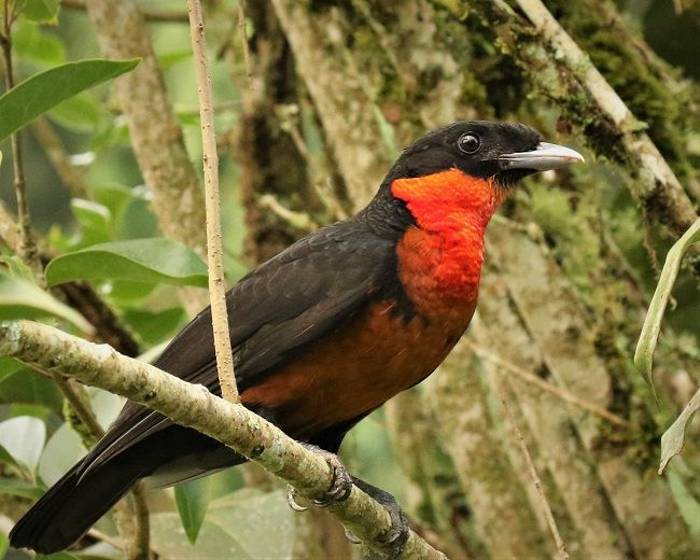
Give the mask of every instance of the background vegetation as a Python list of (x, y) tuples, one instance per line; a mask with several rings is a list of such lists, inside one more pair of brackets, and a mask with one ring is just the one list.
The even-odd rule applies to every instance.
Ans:
[[(698, 261), (691, 253), (676, 283), (653, 366), (659, 403), (633, 363), (634, 348), (667, 251), (689, 225), (700, 200), (699, 9), (697, 2), (662, 0), (543, 2), (637, 117), (620, 122), (609, 119), (563, 52), (530, 26), (521, 2), (440, 0), (262, 0), (204, 2), (216, 105), (229, 283), (312, 228), (352, 213), (368, 200), (400, 148), (429, 128), (457, 119), (484, 118), (522, 121), (537, 127), (550, 139), (580, 148), (590, 164), (529, 179), (492, 224), (478, 316), (471, 330), (438, 373), (364, 421), (347, 438), (341, 453), (350, 470), (395, 494), (422, 536), (453, 558), (548, 558), (557, 552), (513, 426), (517, 426), (533, 460), (563, 541), (572, 558), (682, 559), (700, 554), (700, 424), (689, 424), (685, 448), (661, 477), (656, 474), (661, 436), (696, 391), (700, 379)], [(21, 132), (28, 204), (40, 256), (36, 260), (16, 236), (12, 146), (2, 141), (0, 237), (4, 240), (0, 308), (21, 300), (25, 315), (51, 312), (65, 329), (89, 330), (124, 353), (153, 355), (206, 301), (203, 208), (198, 184), (200, 152), (196, 90), (185, 2), (108, 0), (8, 2), (24, 10), (10, 30), (16, 82), (67, 62), (104, 56), (115, 59), (143, 58), (136, 69), (62, 102)], [(323, 512), (296, 514), (287, 507), (283, 487), (254, 467), (244, 467), (166, 491), (147, 491), (152, 550), (163, 558), (351, 558), (360, 554), (344, 538), (340, 526)], [(87, 401), (104, 429), (122, 405), (114, 395), (54, 381), (4, 358), (0, 367), (0, 557), (27, 558), (27, 553), (7, 549), (5, 535), (25, 508), (83, 454), (97, 433), (74, 408)], [(66, 557), (121, 558), (131, 507), (145, 511), (137, 495), (114, 516), (108, 517)], [(669, 203), (634, 149), (647, 133), (682, 185)], [(61, 83), (53, 82), (39, 93), (48, 100), (60, 95)], [(0, 113), (0, 130), (16, 116)], [(40, 300), (47, 282), (55, 300)]]

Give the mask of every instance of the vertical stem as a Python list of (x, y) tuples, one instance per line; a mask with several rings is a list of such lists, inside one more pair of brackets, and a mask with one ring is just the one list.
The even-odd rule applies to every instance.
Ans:
[[(36, 273), (41, 273), (41, 268), (36, 247), (31, 236), (31, 224), (26, 195), (26, 186), (23, 163), (22, 145), (19, 131), (11, 135), (11, 147), (13, 158), (14, 189), (17, 207), (19, 235), (21, 240), (20, 249), (20, 254)], [(0, 35), (0, 46), (2, 50), (6, 88), (8, 91), (14, 87), (14, 76), (12, 60), (12, 44), (11, 33), (12, 17), (10, 10), (9, 1), (5, 0), (3, 7), (3, 29)]]
[(252, 73), (252, 69), (250, 57), (250, 53), (246, 31), (246, 18), (244, 0), (238, 0), (236, 8), (237, 8), (237, 23), (241, 41), (245, 71), (249, 86), (251, 86), (253, 78)]
[(210, 81), (207, 64), (205, 39), (201, 5), (199, 0), (188, 0), (188, 7), (199, 99), (202, 140), (206, 211), (207, 249), (209, 272), (209, 285), (214, 341), (219, 380), (223, 398), (234, 403), (239, 401), (234, 370), (226, 304), (220, 210), (218, 171), (218, 159), (213, 117), (213, 107)]
[(557, 550), (557, 560), (569, 560), (569, 555), (567, 551), (566, 546), (561, 536), (554, 516), (544, 491), (542, 482), (538, 474), (523, 435), (513, 416), (504, 387), (500, 383), (508, 383), (507, 378), (503, 377), (499, 382), (499, 395), (506, 418), (510, 424), (526, 463), (528, 469), (528, 473), (536, 489), (548, 527), (555, 543)]

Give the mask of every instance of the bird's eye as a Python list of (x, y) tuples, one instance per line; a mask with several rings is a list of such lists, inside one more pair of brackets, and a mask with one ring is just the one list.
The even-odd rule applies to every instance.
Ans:
[(474, 154), (479, 150), (480, 146), (480, 139), (476, 135), (469, 133), (461, 135), (459, 139), (457, 144), (460, 151), (466, 154)]

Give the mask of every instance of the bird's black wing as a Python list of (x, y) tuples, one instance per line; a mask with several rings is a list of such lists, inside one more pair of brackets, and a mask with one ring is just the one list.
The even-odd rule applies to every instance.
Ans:
[[(376, 287), (382, 285), (382, 276), (393, 273), (394, 247), (391, 241), (377, 236), (359, 221), (347, 221), (330, 226), (302, 239), (243, 278), (227, 295), (231, 339), (235, 357), (237, 383), (241, 391), (254, 384), (264, 375), (306, 344), (319, 338), (365, 305)], [(189, 323), (171, 342), (154, 365), (187, 381), (204, 385), (215, 394), (220, 394), (215, 361), (210, 309), (206, 308)], [(152, 434), (173, 424), (169, 419), (136, 403), (128, 402), (106, 435), (88, 455), (83, 464), (83, 475)]]

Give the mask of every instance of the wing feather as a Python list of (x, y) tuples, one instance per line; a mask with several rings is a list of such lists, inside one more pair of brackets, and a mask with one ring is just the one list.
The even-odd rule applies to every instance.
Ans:
[[(359, 222), (347, 221), (323, 229), (299, 241), (246, 276), (227, 295), (227, 305), (230, 318), (230, 333), (235, 356), (237, 382), (241, 391), (254, 384), (295, 352), (327, 333), (365, 305), (393, 262), (394, 247), (391, 241), (377, 236)], [(158, 367), (189, 382), (203, 384), (213, 393), (220, 394), (214, 354), (210, 311), (208, 307), (195, 317), (173, 340), (154, 364)], [(173, 424), (169, 419), (136, 403), (128, 402), (106, 435), (86, 457), (82, 469), (82, 476), (151, 435)]]

